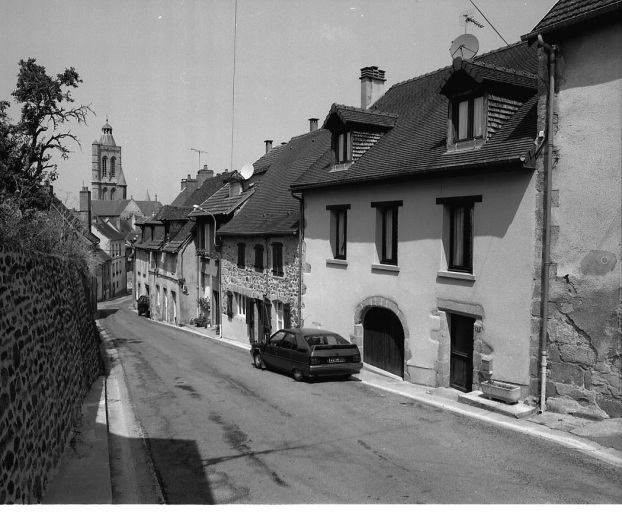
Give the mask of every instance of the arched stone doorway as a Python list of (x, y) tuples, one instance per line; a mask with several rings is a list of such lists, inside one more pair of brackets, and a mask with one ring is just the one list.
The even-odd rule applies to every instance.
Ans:
[(403, 378), (408, 377), (405, 363), (410, 357), (408, 346), (408, 339), (409, 335), (404, 317), (397, 305), (392, 301), (383, 297), (370, 297), (361, 303), (357, 308), (355, 314), (355, 333), (354, 340), (361, 349), (364, 363)]

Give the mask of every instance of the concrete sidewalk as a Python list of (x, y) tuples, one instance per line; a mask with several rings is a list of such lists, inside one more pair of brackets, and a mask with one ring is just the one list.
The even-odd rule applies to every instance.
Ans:
[[(390, 375), (364, 368), (361, 373), (352, 377), (367, 385), (388, 393), (394, 393), (425, 404), (562, 445), (615, 466), (622, 467), (622, 418), (596, 421), (548, 412), (539, 415), (534, 409), (523, 404), (509, 405), (487, 399), (478, 391), (465, 394), (453, 389), (418, 386), (398, 379)], [(106, 408), (106, 397), (107, 379), (114, 378), (114, 373), (107, 372), (108, 377), (102, 377), (94, 384), (83, 405), (82, 423), (76, 430), (75, 441), (71, 443), (63, 455), (60, 466), (50, 483), (43, 499), (43, 504), (112, 504), (112, 498), (108, 444), (109, 418)], [(168, 326), (174, 329), (178, 329), (204, 337), (212, 342), (226, 343), (248, 353), (250, 345), (235, 340), (219, 338), (212, 329), (189, 326)]]

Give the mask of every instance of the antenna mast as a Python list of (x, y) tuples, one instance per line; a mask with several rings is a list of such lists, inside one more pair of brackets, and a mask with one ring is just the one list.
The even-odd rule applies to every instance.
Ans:
[(208, 154), (208, 152), (206, 151), (201, 150), (193, 148), (191, 148), (191, 150), (197, 152), (199, 157), (199, 169), (201, 169), (201, 153)]

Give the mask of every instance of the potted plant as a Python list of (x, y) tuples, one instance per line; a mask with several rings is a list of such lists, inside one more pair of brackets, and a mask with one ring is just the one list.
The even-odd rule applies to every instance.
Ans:
[(206, 327), (207, 325), (207, 321), (206, 317), (202, 315), (197, 318), (196, 318), (194, 322), (197, 327)]
[(489, 379), (480, 383), (481, 389), (487, 399), (493, 399), (502, 401), (508, 404), (514, 404), (518, 402), (520, 398), (520, 394), (521, 390), (520, 386), (493, 380), (491, 375)]

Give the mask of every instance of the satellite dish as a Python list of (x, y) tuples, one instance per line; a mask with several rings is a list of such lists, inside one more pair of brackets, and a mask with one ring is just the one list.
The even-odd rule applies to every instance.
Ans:
[(453, 41), (450, 48), (450, 53), (453, 59), (459, 57), (466, 59), (471, 59), (476, 55), (479, 49), (479, 42), (475, 36), (467, 33), (460, 36)]
[(252, 164), (246, 164), (241, 168), (240, 172), (241, 176), (246, 180), (247, 180), (252, 176), (254, 172), (254, 168)]

